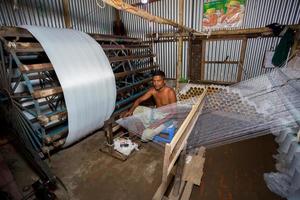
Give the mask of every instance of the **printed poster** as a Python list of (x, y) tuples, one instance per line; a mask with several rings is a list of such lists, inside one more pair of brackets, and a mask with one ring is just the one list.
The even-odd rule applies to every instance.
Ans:
[(214, 0), (203, 4), (205, 5), (204, 6), (203, 11), (203, 19), (202, 24), (204, 29), (217, 29), (235, 27), (239, 27), (242, 25), (244, 16), (246, 0)]

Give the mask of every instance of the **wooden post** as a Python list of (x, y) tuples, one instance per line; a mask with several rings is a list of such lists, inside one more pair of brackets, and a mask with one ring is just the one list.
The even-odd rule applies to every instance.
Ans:
[(238, 69), (237, 82), (240, 82), (242, 78), (243, 67), (244, 63), (245, 55), (247, 44), (247, 38), (244, 38), (242, 41), (242, 45), (240, 53), (240, 60), (238, 65)]
[(191, 80), (191, 74), (192, 70), (191, 72), (192, 58), (192, 41), (191, 37), (189, 37), (188, 42), (188, 46), (187, 61), (187, 76), (188, 80)]
[[(183, 37), (179, 37), (178, 46), (178, 58), (176, 70), (176, 86), (177, 92), (179, 89), (179, 82), (181, 78), (182, 70), (182, 66), (183, 42)], [(179, 25), (182, 26), (183, 26), (183, 20), (184, 6), (184, 2), (183, 0), (179, 0)], [(180, 32), (182, 32), (182, 30), (180, 27)]]
[(188, 115), (177, 131), (171, 142), (166, 144), (165, 147), (164, 161), (163, 165), (162, 182), (154, 195), (152, 199), (155, 200), (160, 200), (163, 198), (165, 191), (166, 191), (172, 177), (172, 173), (171, 173), (174, 169), (175, 162), (176, 162), (180, 154), (187, 144), (187, 140), (192, 130), (195, 125), (198, 118), (202, 110), (203, 106), (203, 100), (206, 94), (207, 90), (206, 88), (195, 104), (192, 108)]
[(201, 66), (200, 71), (201, 77), (200, 79), (201, 81), (204, 80), (205, 76), (205, 56), (206, 44), (206, 40), (202, 40), (201, 43), (202, 43), (201, 54), (201, 64), (200, 68)]
[(65, 23), (65, 27), (67, 28), (71, 28), (72, 27), (71, 22), (70, 11), (69, 4), (69, 0), (63, 0), (63, 14)]

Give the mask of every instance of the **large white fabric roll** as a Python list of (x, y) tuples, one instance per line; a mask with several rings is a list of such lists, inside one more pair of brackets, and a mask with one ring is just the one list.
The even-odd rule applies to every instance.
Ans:
[(69, 132), (64, 146), (68, 146), (86, 135), (103, 126), (105, 120), (109, 118), (114, 110), (116, 98), (116, 87), (114, 75), (107, 57), (99, 44), (92, 38), (88, 35), (82, 32), (70, 29), (61, 29), (26, 25), (21, 27), (29, 30), (40, 43), (45, 51), (51, 62), (57, 75), (62, 88), (68, 113), (68, 120)]

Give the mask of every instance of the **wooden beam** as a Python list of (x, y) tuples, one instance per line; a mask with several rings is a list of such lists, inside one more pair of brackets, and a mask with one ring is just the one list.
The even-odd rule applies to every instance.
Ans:
[(54, 88), (50, 88), (38, 90), (34, 91), (33, 96), (36, 99), (43, 98), (54, 95), (58, 94), (63, 92), (61, 87), (52, 87)]
[(247, 38), (245, 38), (242, 40), (242, 44), (240, 54), (240, 61), (238, 65), (238, 69), (237, 82), (240, 82), (242, 78), (243, 68), (244, 63), (245, 55), (247, 44)]
[(202, 40), (202, 44), (200, 45), (202, 45), (201, 50), (201, 58), (200, 73), (200, 80), (204, 80), (205, 76), (205, 58), (206, 44), (206, 40)]
[(28, 52), (32, 53), (33, 52), (42, 52), (45, 50), (42, 47), (39, 43), (23, 42), (16, 42), (14, 47), (11, 46), (7, 47), (12, 49), (17, 53)]
[(155, 57), (155, 55), (153, 54), (145, 54), (147, 55), (142, 55), (126, 56), (119, 56), (109, 57), (109, 59), (110, 63), (124, 61), (137, 60), (141, 59), (145, 59), (153, 57)]
[[(182, 66), (183, 48), (183, 38), (181, 37), (179, 38), (178, 47), (178, 57), (176, 71), (176, 90), (178, 91), (180, 86), (179, 85), (181, 77), (182, 70)], [(184, 0), (179, 0), (179, 25), (182, 26), (183, 24), (184, 5)], [(180, 32), (184, 31), (181, 28), (180, 27)]]
[(17, 27), (11, 27), (3, 26), (1, 27), (0, 28), (0, 36), (5, 37), (18, 37), (31, 38), (33, 37), (30, 32), (25, 29)]
[(118, 79), (122, 78), (129, 75), (136, 74), (136, 73), (143, 72), (149, 70), (155, 69), (159, 67), (160, 66), (155, 65), (151, 65), (153, 66), (138, 69), (134, 70), (128, 71), (123, 72), (115, 73), (115, 78)]
[[(18, 37), (29, 38), (33, 38), (32, 34), (27, 30), (22, 28), (16, 27), (0, 26), (0, 36), (5, 37)], [(87, 33), (96, 40), (99, 41), (111, 41), (122, 42), (141, 43), (142, 41), (143, 40), (139, 38), (135, 38), (124, 36), (111, 35), (101, 34), (97, 34)]]
[(38, 72), (49, 71), (53, 70), (53, 67), (51, 63), (43, 63), (41, 64), (31, 64), (27, 65), (23, 64), (20, 66), (20, 72), (23, 73), (31, 73)]
[(69, 0), (62, 0), (63, 2), (62, 1), (63, 5), (63, 13), (65, 25), (66, 28), (71, 28), (72, 26), (70, 13)]
[(126, 50), (141, 49), (146, 49), (151, 47), (148, 45), (110, 45), (104, 44), (100, 46), (104, 49), (103, 50), (107, 51), (110, 50)]
[[(258, 37), (274, 37), (274, 35), (272, 31), (272, 29), (266, 27), (262, 27), (260, 28), (251, 28), (245, 29), (225, 30), (213, 31), (209, 34), (205, 34), (199, 35), (196, 36), (196, 39), (213, 39), (232, 38), (236, 38), (245, 37), (249, 38)], [(174, 33), (157, 33), (147, 34), (146, 37), (149, 38), (169, 38), (169, 37), (173, 38), (180, 37), (184, 37), (188, 38), (190, 34), (186, 33), (183, 33), (178, 32)], [(297, 25), (285, 25), (292, 29), (297, 31), (300, 30), (300, 24), (295, 24)]]
[(142, 39), (138, 38), (134, 38), (125, 36), (114, 35), (98, 34), (88, 34), (96, 40), (103, 41), (117, 41), (134, 42), (142, 42)]
[(168, 166), (168, 173), (170, 172), (172, 163), (174, 164), (184, 146), (184, 144), (187, 140), (190, 133), (196, 121), (198, 116), (200, 115), (202, 108), (202, 102), (206, 94), (206, 89), (202, 94), (197, 101), (195, 105), (193, 105), (192, 109), (181, 125), (179, 129), (177, 131), (171, 142), (171, 143), (165, 145), (169, 147), (171, 152), (169, 160), (170, 160), (170, 166)]
[(187, 140), (202, 110), (203, 104), (203, 100), (206, 94), (207, 90), (208, 89), (206, 89), (199, 98), (195, 104), (192, 108), (188, 115), (183, 122), (180, 127), (177, 131), (171, 142), (165, 145), (164, 160), (163, 165), (162, 182), (152, 199), (159, 200), (157, 199), (161, 200), (169, 184), (169, 181), (171, 173), (174, 169), (175, 163), (181, 152), (185, 146), (187, 142)]
[(58, 121), (65, 119), (67, 116), (67, 112), (65, 111), (64, 111), (51, 115), (41, 115), (37, 117), (39, 118), (37, 118), (39, 122), (43, 125), (47, 125), (49, 122)]
[(144, 10), (138, 8), (124, 2), (122, 1), (124, 0), (103, 0), (103, 2), (104, 2), (113, 7), (114, 7), (119, 10), (125, 11), (143, 18), (147, 20), (152, 21), (157, 23), (170, 25), (177, 28), (180, 28), (188, 32), (192, 32), (192, 33), (201, 35), (202, 33), (195, 31), (194, 29), (183, 26), (171, 20), (155, 16), (149, 13)]

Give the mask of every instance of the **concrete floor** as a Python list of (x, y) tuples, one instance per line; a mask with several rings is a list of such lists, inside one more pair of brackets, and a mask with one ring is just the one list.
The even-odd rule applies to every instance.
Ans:
[[(148, 144), (144, 144), (141, 149), (125, 162), (117, 160), (99, 151), (100, 144), (104, 141), (104, 136), (103, 132), (99, 132), (72, 146), (57, 153), (51, 157), (51, 164), (52, 170), (65, 184), (68, 187), (70, 196), (72, 200), (88, 200), (92, 199), (115, 200), (130, 200), (151, 199), (159, 185), (161, 180), (161, 175), (163, 154), (161, 150)], [(276, 151), (277, 146), (271, 135), (266, 136), (208, 150), (206, 154), (206, 160), (204, 170), (204, 176), (200, 187), (194, 186), (191, 198), (191, 200), (261, 200), (279, 200), (280, 198), (269, 191), (264, 182), (263, 177), (263, 173), (273, 171), (275, 163), (272, 156)], [(19, 160), (12, 149), (9, 145), (5, 145), (0, 152), (4, 154), (20, 188), (22, 188), (27, 184), (32, 183), (36, 176), (31, 173), (24, 162)]]

